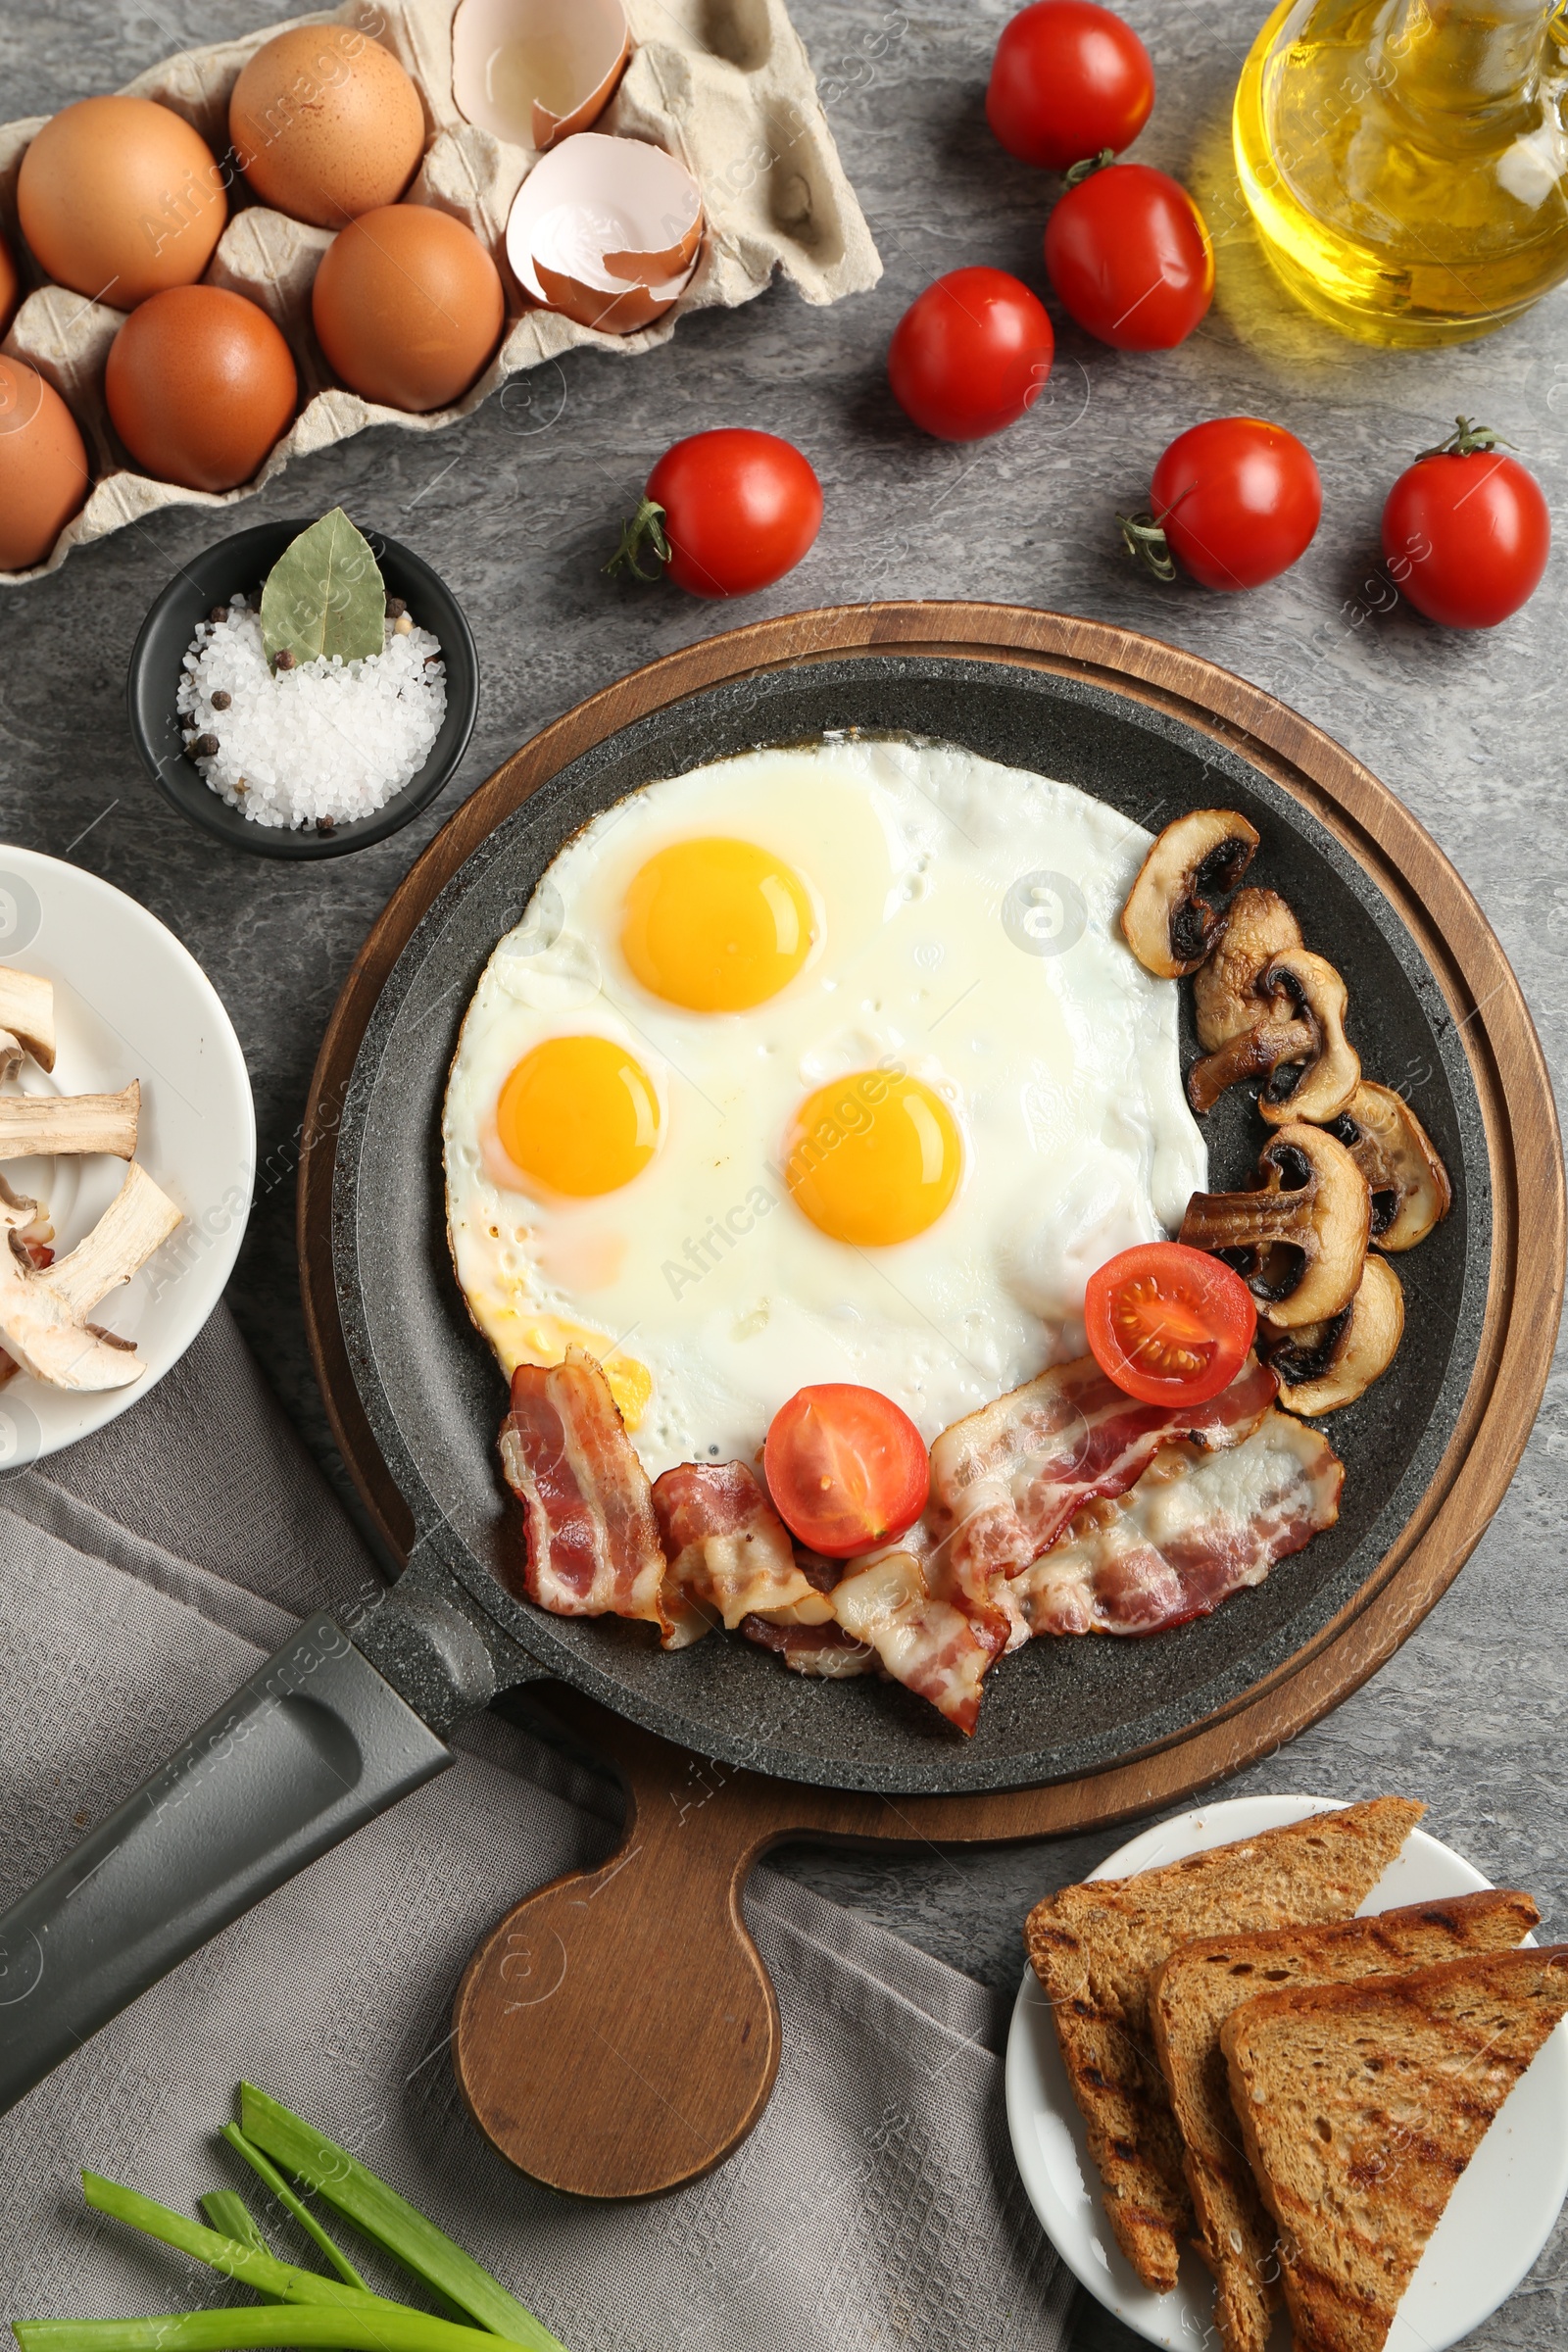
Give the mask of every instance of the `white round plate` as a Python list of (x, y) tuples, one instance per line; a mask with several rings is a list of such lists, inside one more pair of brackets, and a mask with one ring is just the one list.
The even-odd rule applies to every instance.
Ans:
[[(106, 1297), (93, 1320), (134, 1343), (147, 1370), (122, 1390), (82, 1396), (57, 1390), (19, 1372), (0, 1388), (0, 1470), (13, 1468), (70, 1445), (134, 1405), (190, 1347), (223, 1291), (246, 1228), (255, 1173), (255, 1118), (250, 1083), (237, 1038), (217, 993), (182, 944), (147, 910), (103, 880), (59, 859), (0, 844), (0, 963), (53, 981), (58, 1055), (51, 1077), (25, 1062), (19, 1082), (24, 1092), (63, 1095), (119, 1091), (134, 1076), (141, 1088), (137, 1159), (183, 1214), (184, 1222), (129, 1284)], [(60, 1255), (85, 1236), (121, 1188), (124, 1165), (111, 1156), (62, 1157), (5, 1163), (7, 1181), (48, 1205)]]
[[(1568, 2190), (1568, 2027), (1565, 2020), (1515, 2087), (1453, 2191), (1396, 2316), (1385, 2352), (1446, 2352), (1482, 2324), (1521, 2282), (1546, 2242)], [(1006, 2055), (1005, 2089), (1012, 2145), (1027, 2191), (1045, 2231), (1080, 2282), (1125, 2325), (1152, 2344), (1184, 2352), (1213, 2343), (1213, 2279), (1195, 2252), (1184, 2248), (1178, 2286), (1159, 2296), (1142, 2287), (1111, 2234), (1081, 2116), (1067, 2083), (1046, 1996), (1030, 1969), (1015, 2003)], [(1238, 1798), (1207, 1805), (1143, 1833), (1107, 1858), (1092, 1876), (1118, 1879), (1335, 1808), (1345, 1800), (1284, 1795)], [(1491, 1883), (1450, 1848), (1417, 1829), (1360, 1908), (1363, 1914), (1477, 1890)], [(1290, 2328), (1282, 2311), (1271, 2339), (1271, 2352), (1290, 2352)]]

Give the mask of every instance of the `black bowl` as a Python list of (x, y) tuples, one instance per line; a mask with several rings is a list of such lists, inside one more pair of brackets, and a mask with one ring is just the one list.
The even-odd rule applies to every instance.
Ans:
[(132, 735), (154, 783), (184, 816), (232, 848), (285, 859), (337, 857), (386, 838), (408, 823), (439, 794), (461, 763), (476, 720), (479, 690), (478, 655), (466, 616), (449, 588), (422, 560), (396, 542), (367, 533), (390, 596), (402, 598), (415, 621), (438, 638), (446, 669), (448, 709), (425, 765), (379, 811), (323, 833), (259, 825), (229, 807), (211, 789), (184, 751), (184, 728), (175, 709), (182, 661), (199, 624), (214, 607), (240, 593), (252, 597), (283, 551), (311, 524), (306, 519), (258, 525), (192, 557), (154, 602), (138, 634), (127, 672), (127, 708)]

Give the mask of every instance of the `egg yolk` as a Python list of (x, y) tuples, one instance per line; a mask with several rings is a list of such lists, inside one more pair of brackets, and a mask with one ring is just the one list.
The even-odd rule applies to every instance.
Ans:
[(751, 1008), (777, 994), (800, 971), (813, 941), (810, 900), (799, 875), (783, 859), (750, 842), (724, 838), (701, 838), (676, 843), (656, 854), (636, 873), (626, 897), (621, 948), (639, 983), (662, 1000), (697, 1011), (736, 1011)]
[(644, 1069), (622, 1047), (600, 1035), (551, 1037), (532, 1049), (514, 1067), (502, 1087), (497, 1105), (497, 1128), (503, 1149), (517, 1170), (555, 1193), (572, 1197), (600, 1196), (624, 1186), (647, 1165), (660, 1146), (660, 1114), (656, 1093)]
[(797, 1205), (824, 1234), (858, 1247), (885, 1246), (908, 1240), (931, 1226), (951, 1201), (962, 1168), (961, 1143), (954, 1116), (939, 1095), (915, 1077), (867, 1069), (816, 1090), (800, 1107), (785, 1145), (785, 1178)]

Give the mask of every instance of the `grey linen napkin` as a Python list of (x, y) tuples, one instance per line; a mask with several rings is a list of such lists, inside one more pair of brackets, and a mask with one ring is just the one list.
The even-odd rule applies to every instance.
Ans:
[[(749, 2142), (709, 2179), (650, 2204), (596, 2206), (561, 2197), (515, 2175), (466, 2119), (445, 2055), (453, 1991), (476, 1940), (522, 1892), (610, 1849), (614, 1801), (605, 1784), (494, 1714), (460, 1732), (457, 1765), (302, 1874), (148, 1992), (0, 2122), (0, 2316), (132, 2316), (228, 2300), (216, 2276), (82, 2208), (76, 2170), (84, 2164), (189, 2212), (204, 2189), (252, 2184), (215, 2134), (241, 2075), (261, 2082), (349, 2144), (502, 2277), (575, 2352), (874, 2352), (1060, 2347), (1072, 2281), (1046, 2245), (1018, 2184), (1006, 2136), (999, 2060), (1008, 2003), (898, 1939), (762, 1868), (747, 1907), (781, 2001), (785, 2050), (772, 2104)], [(220, 1308), (183, 1363), (120, 1421), (75, 1448), (0, 1480), (0, 1903), (12, 1900), (213, 1710), (310, 1607), (344, 1600), (375, 1578), (368, 1557)]]

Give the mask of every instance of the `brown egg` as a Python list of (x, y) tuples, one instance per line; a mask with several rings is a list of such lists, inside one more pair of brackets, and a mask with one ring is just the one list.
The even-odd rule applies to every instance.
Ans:
[(89, 487), (88, 464), (82, 438), (64, 400), (43, 377), (24, 362), (0, 355), (0, 570), (24, 570), (45, 559), (60, 531), (83, 506)]
[(331, 228), (401, 197), (419, 163), (426, 127), (419, 95), (401, 64), (368, 35), (340, 23), (294, 26), (271, 39), (244, 66), (230, 97), (229, 131), (239, 166), (262, 202), (300, 220)]
[(250, 480), (293, 418), (298, 394), (293, 357), (279, 329), (260, 307), (230, 291), (204, 285), (168, 290), (151, 298), (128, 318), (110, 348), (104, 389), (115, 429), (135, 462), (152, 476), (202, 491), (220, 492)]
[(459, 398), (474, 381), (495, 350), (504, 322), (505, 301), (498, 270), (472, 231), (449, 214), (416, 204), (386, 206), (356, 220), (334, 240), (319, 264), (313, 291), (313, 316), (318, 340), (330, 366), (347, 385), (368, 400), (416, 413), (442, 407)]
[(5, 332), (18, 300), (20, 288), (15, 261), (4, 235), (0, 233), (0, 335)]
[(22, 232), (47, 277), (59, 284), (125, 311), (161, 289), (195, 282), (208, 265), (227, 219), (227, 202), (219, 169), (206, 143), (180, 116), (151, 100), (102, 95), (62, 109), (34, 137), (22, 160), (17, 200)]

